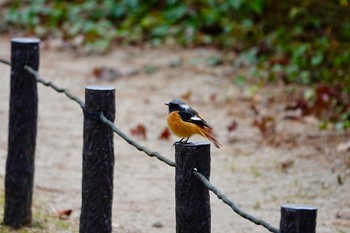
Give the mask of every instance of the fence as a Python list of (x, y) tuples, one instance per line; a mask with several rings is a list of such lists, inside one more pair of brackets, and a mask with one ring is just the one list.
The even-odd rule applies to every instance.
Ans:
[(176, 233), (209, 233), (211, 229), (211, 217), (209, 197), (209, 191), (211, 191), (237, 214), (255, 224), (260, 225), (270, 232), (279, 233), (316, 233), (316, 224), (317, 208), (309, 206), (285, 204), (281, 206), (280, 230), (263, 220), (258, 219), (242, 210), (209, 181), (210, 173), (210, 143), (175, 144), (175, 163), (157, 152), (152, 151), (133, 140), (115, 126), (113, 122), (115, 117), (115, 92), (113, 87), (90, 86), (85, 89), (85, 103), (65, 89), (57, 86), (53, 83), (43, 80), (38, 73), (39, 63), (39, 40), (35, 38), (12, 38), (11, 43), (11, 63), (1, 58), (0, 62), (11, 66), (11, 79), (8, 152), (6, 165), (5, 188), (5, 199), (4, 224), (17, 228), (30, 224), (32, 220), (31, 206), (32, 202), (33, 184), (38, 102), (37, 91), (37, 82), (49, 87), (59, 93), (63, 93), (70, 99), (78, 103), (82, 109), (84, 114), (83, 155), (82, 202), (80, 220), (80, 232), (89, 233), (109, 233), (113, 230), (111, 226), (113, 191), (113, 172), (114, 162), (113, 133), (115, 133), (137, 149), (175, 168), (175, 191)]

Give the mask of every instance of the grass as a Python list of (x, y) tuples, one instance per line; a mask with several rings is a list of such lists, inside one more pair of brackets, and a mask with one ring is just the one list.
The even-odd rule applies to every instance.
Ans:
[[(33, 217), (33, 223), (29, 226), (21, 228), (16, 230), (10, 227), (6, 226), (2, 224), (0, 226), (0, 233), (12, 233), (14, 232), (19, 233), (53, 233), (51, 232), (60, 233), (71, 233), (78, 232), (78, 225), (73, 223), (72, 221), (59, 219), (55, 212), (54, 213), (44, 204), (39, 200), (34, 200), (32, 211)], [(4, 190), (0, 188), (0, 217), (2, 222), (4, 214), (4, 205), (5, 199), (4, 194)]]

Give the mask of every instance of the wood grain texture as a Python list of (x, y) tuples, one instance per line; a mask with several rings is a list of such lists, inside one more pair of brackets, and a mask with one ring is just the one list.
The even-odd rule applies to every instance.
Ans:
[(37, 83), (34, 77), (24, 69), (24, 65), (28, 65), (37, 71), (39, 67), (39, 40), (34, 38), (21, 40), (21, 38), (14, 38), (11, 43), (11, 70), (9, 120), (8, 151), (6, 165), (5, 188), (5, 203), (4, 224), (17, 228), (31, 224), (32, 220), (32, 210), (31, 212), (34, 176), (34, 167), (37, 127), (38, 104)]
[(194, 168), (201, 173), (209, 180), (210, 174), (210, 144), (206, 143), (175, 143), (175, 158), (176, 162), (175, 183), (176, 216), (176, 233), (209, 233), (211, 230), (211, 217), (210, 206), (209, 191), (203, 184), (203, 183), (192, 174)]
[[(80, 220), (80, 233), (109, 233), (113, 230), (111, 222), (112, 216), (113, 188), (114, 158), (113, 132), (111, 128), (98, 119), (85, 115), (84, 120), (83, 149), (83, 167), (82, 190), (82, 206)], [(87, 87), (85, 93), (85, 112), (94, 115), (103, 112), (107, 119), (113, 122), (115, 118), (115, 92), (114, 88), (109, 88)]]

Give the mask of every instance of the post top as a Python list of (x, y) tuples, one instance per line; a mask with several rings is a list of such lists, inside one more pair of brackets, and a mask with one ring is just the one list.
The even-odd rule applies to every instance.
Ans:
[(110, 86), (103, 86), (94, 85), (90, 86), (87, 86), (86, 89), (91, 90), (107, 91), (111, 91), (116, 89), (115, 88)]
[(190, 142), (186, 143), (180, 142), (175, 142), (175, 144), (181, 144), (181, 146), (189, 147), (202, 146), (207, 146), (211, 144), (208, 142), (202, 141), (198, 141), (196, 142)]
[(24, 43), (39, 43), (40, 41), (40, 39), (33, 37), (15, 37), (11, 39), (11, 42)]
[(281, 208), (284, 208), (298, 210), (311, 210), (309, 211), (317, 210), (317, 207), (309, 206), (310, 205), (296, 204), (285, 204), (281, 205)]

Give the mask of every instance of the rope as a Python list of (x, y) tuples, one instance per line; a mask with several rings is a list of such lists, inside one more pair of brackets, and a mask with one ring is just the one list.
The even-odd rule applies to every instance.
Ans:
[[(226, 196), (217, 188), (206, 179), (202, 174), (195, 170), (194, 169), (193, 175), (197, 178), (211, 191), (221, 200), (226, 204), (231, 207), (234, 212), (244, 218), (256, 224), (262, 226), (271, 232), (279, 233), (279, 230), (268, 223), (262, 220), (258, 219), (242, 210), (236, 205)], [(136, 149), (145, 153), (150, 157), (154, 157), (172, 167), (176, 167), (176, 163), (172, 161), (158, 152), (149, 150), (147, 147), (141, 145), (127, 136), (126, 134), (116, 127), (114, 123), (110, 121), (105, 117), (103, 113), (100, 113), (99, 118), (101, 122), (109, 126), (113, 131), (115, 133), (122, 138), (131, 145), (135, 147)], [(84, 112), (85, 103), (79, 98), (71, 94), (67, 89), (59, 87), (52, 82), (42, 79), (37, 71), (26, 65), (23, 68), (33, 75), (38, 82), (46, 86), (50, 87), (59, 93), (63, 93), (70, 99), (78, 103)], [(10, 62), (0, 58), (0, 62), (11, 66)]]
[[(99, 117), (102, 123), (106, 124), (107, 125), (118, 135), (130, 144), (140, 151), (144, 152), (145, 153), (149, 156), (151, 157), (155, 157), (159, 160), (163, 162), (164, 162), (170, 166), (175, 167), (175, 162), (174, 162), (163, 156), (160, 153), (152, 151), (145, 147), (141, 145), (127, 136), (127, 135), (117, 128), (114, 123), (110, 121), (105, 117), (103, 113), (101, 113)], [(37, 81), (38, 82), (50, 87), (59, 93), (63, 93), (70, 99), (74, 101), (80, 105), (83, 110), (84, 110), (85, 104), (81, 99), (71, 94), (67, 89), (61, 88), (56, 85), (52, 82), (41, 79), (39, 74), (35, 70), (30, 67), (26, 65), (25, 64), (24, 69), (25, 69), (34, 76)]]
[(31, 74), (34, 76), (37, 81), (38, 82), (46, 86), (50, 87), (59, 93), (63, 93), (70, 99), (74, 101), (79, 104), (82, 109), (84, 109), (85, 105), (85, 103), (79, 98), (71, 94), (67, 89), (58, 87), (57, 85), (50, 81), (48, 81), (41, 79), (39, 73), (30, 67), (26, 65), (24, 67), (25, 71), (26, 70)]
[(124, 133), (115, 126), (113, 122), (109, 121), (104, 115), (102, 112), (100, 115), (100, 120), (105, 124), (111, 127), (111, 128), (115, 133), (121, 137), (127, 142), (131, 145), (133, 146), (140, 151), (144, 152), (145, 153), (149, 156), (151, 157), (155, 157), (159, 160), (169, 165), (170, 166), (174, 167), (176, 166), (175, 162), (174, 162), (163, 156), (159, 153), (154, 151), (149, 150), (148, 148), (141, 145), (135, 141), (130, 138)]
[(256, 224), (256, 225), (260, 225), (264, 227), (271, 232), (278, 233), (279, 233), (279, 229), (276, 228), (272, 226), (268, 223), (262, 220), (260, 220), (242, 210), (235, 204), (217, 188), (208, 181), (204, 175), (203, 175), (199, 172), (195, 170), (194, 169), (193, 174), (196, 177), (210, 190), (220, 199), (226, 204), (231, 207), (232, 210), (239, 215), (244, 218)]

